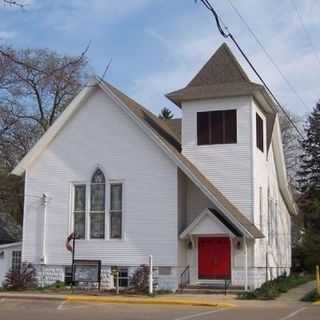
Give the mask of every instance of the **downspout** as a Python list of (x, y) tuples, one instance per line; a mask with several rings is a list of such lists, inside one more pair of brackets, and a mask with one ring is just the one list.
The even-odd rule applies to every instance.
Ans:
[(244, 244), (244, 251), (245, 259), (244, 263), (245, 271), (245, 291), (248, 291), (248, 255), (247, 240), (245, 236), (243, 240)]
[(42, 265), (46, 264), (46, 237), (47, 213), (48, 196), (44, 193), (42, 196), (43, 214), (43, 221), (42, 240), (42, 253), (40, 261)]

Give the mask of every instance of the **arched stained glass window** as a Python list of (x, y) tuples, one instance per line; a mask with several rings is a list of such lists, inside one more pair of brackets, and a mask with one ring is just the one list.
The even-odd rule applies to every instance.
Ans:
[(90, 239), (101, 239), (105, 238), (105, 177), (103, 173), (99, 168), (94, 173), (91, 180), (91, 185), (90, 208)]
[(100, 169), (97, 169), (94, 173), (92, 177), (91, 182), (93, 184), (97, 183), (100, 184), (105, 184), (105, 177), (103, 173)]

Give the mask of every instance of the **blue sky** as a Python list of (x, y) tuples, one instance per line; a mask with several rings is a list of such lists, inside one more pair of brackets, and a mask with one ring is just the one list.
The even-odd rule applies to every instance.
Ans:
[[(170, 107), (178, 116), (180, 111), (165, 98), (163, 94), (184, 87), (224, 40), (218, 33), (213, 19), (207, 10), (192, 0), (63, 0), (24, 0), (26, 4), (25, 10), (0, 6), (0, 42), (23, 48), (49, 48), (65, 54), (79, 54), (91, 40), (89, 59), (93, 71), (101, 75), (109, 59), (113, 59), (106, 79), (120, 88), (132, 97), (156, 113), (164, 106)], [(267, 82), (287, 108), (302, 115), (309, 111), (320, 97), (320, 44), (316, 42), (320, 31), (320, 4), (318, 0), (265, 0), (215, 0), (214, 3), (218, 11)], [(277, 71), (271, 64), (230, 5), (229, 1), (235, 5), (255, 32), (266, 48), (307, 105), (308, 110), (290, 90)], [(292, 2), (295, 3), (313, 43), (313, 48), (303, 29)], [(252, 75), (245, 62), (239, 60), (251, 76)], [(239, 56), (232, 44), (227, 41), (234, 53)]]

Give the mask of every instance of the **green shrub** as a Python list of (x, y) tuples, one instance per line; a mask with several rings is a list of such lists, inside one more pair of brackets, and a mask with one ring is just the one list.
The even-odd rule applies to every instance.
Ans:
[(149, 280), (149, 266), (145, 265), (143, 265), (136, 269), (136, 270), (131, 276), (129, 280), (129, 285), (130, 289), (135, 291), (137, 293), (142, 293), (146, 294), (148, 292)]
[(315, 289), (311, 291), (304, 296), (301, 300), (307, 302), (314, 302), (320, 300), (320, 296), (317, 292), (316, 289)]
[(268, 300), (272, 300), (276, 298), (283, 293), (287, 292), (289, 290), (302, 284), (312, 280), (312, 276), (308, 275), (293, 275), (287, 276), (284, 274), (276, 279), (266, 282), (259, 288), (252, 292), (248, 292), (242, 293), (237, 297), (240, 299), (244, 299), (251, 300), (249, 299)]
[(23, 263), (20, 268), (19, 270), (12, 270), (7, 273), (3, 285), (5, 289), (10, 290), (18, 290), (33, 289), (37, 287), (36, 274), (35, 268), (34, 268), (32, 264), (27, 263)]

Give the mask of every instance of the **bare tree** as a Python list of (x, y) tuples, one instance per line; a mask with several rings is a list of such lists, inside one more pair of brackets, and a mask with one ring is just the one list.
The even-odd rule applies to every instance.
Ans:
[(0, 157), (2, 167), (11, 169), (23, 155), (27, 153), (30, 148), (38, 139), (52, 124), (79, 90), (88, 77), (86, 51), (77, 57), (63, 56), (47, 49), (33, 49), (15, 50), (10, 47), (0, 47)]
[[(300, 137), (298, 133), (289, 121), (287, 116), (280, 112), (279, 116), (282, 138), (285, 158), (288, 175), (290, 185), (296, 187), (296, 175), (299, 168), (299, 156), (301, 153), (302, 149), (299, 141)], [(287, 110), (286, 111), (290, 118), (299, 128), (302, 124), (302, 118), (293, 113)]]
[(40, 137), (53, 123), (84, 84), (88, 78), (86, 50), (80, 56), (74, 57), (62, 55), (47, 49), (28, 49), (16, 50), (10, 47), (0, 47), (0, 180), (1, 184), (0, 191), (0, 211), (9, 212), (22, 222), (23, 194), (23, 179), (8, 175), (10, 171)]
[(19, 1), (9, 0), (2, 0), (2, 2), (5, 6), (6, 5), (14, 7), (24, 8), (24, 3)]

